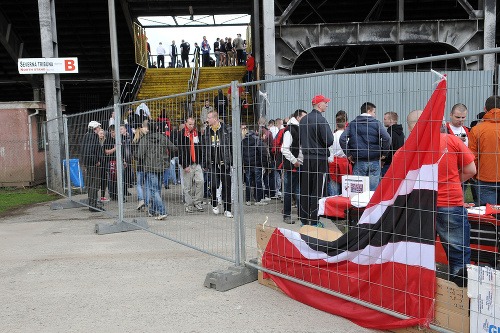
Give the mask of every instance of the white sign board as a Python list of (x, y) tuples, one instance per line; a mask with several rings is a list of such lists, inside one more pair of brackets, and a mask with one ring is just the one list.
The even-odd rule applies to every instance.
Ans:
[(24, 58), (18, 59), (18, 70), (20, 74), (43, 74), (72, 73), (78, 73), (78, 58), (74, 57), (69, 58)]

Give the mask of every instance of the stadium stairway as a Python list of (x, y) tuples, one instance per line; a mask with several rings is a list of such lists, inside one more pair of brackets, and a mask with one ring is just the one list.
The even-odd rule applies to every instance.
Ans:
[[(136, 100), (141, 100), (173, 95), (188, 91), (188, 85), (191, 75), (191, 68), (154, 68), (147, 70), (138, 93)], [(241, 81), (246, 72), (245, 66), (231, 66), (229, 67), (201, 67), (200, 70), (198, 84), (198, 89), (203, 89), (227, 84), (235, 80)], [(157, 101), (147, 103), (154, 119), (165, 109), (169, 118), (175, 122), (179, 122), (186, 117), (186, 96), (170, 99), (164, 99)], [(217, 90), (202, 93), (196, 97), (196, 101), (193, 106), (194, 116), (199, 118), (205, 99), (209, 99), (212, 106), (214, 98), (217, 94)], [(251, 94), (242, 94), (241, 100), (246, 99), (247, 106), (242, 113), (242, 121), (249, 123), (253, 123), (252, 100)], [(226, 87), (222, 92), (230, 99), (227, 95), (228, 90)]]

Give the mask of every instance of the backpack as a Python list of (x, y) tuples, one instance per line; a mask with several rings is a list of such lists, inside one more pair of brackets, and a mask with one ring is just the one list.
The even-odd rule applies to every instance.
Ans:
[(275, 138), (273, 142), (273, 145), (271, 149), (271, 152), (275, 159), (277, 169), (282, 169), (283, 167), (283, 156), (281, 152), (281, 147), (283, 143), (283, 138), (284, 134), (288, 127), (288, 126), (285, 127), (281, 129), (280, 129)]

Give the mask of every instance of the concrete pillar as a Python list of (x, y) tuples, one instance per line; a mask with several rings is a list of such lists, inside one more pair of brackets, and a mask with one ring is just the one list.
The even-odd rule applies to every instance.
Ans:
[[(496, 17), (496, 0), (484, 0), (484, 49), (495, 48)], [(483, 57), (484, 61), (483, 70), (495, 70), (495, 54), (488, 54)]]
[(268, 75), (274, 76), (276, 75), (275, 42), (275, 21), (274, 4), (274, 0), (263, 0), (262, 11), (263, 9), (263, 29), (264, 51), (264, 69), (265, 71), (264, 76), (266, 79)]
[[(62, 146), (61, 135), (63, 131), (62, 125), (62, 113), (60, 109), (60, 97), (58, 103), (57, 85), (58, 81), (55, 74), (44, 74), (44, 80), (45, 98), (47, 121), (47, 137), (49, 141), (47, 147), (48, 168), (47, 173), (49, 177), (48, 182), (48, 186), (52, 189), (63, 193), (61, 148)], [(54, 48), (57, 49), (57, 40), (53, 37), (56, 35), (55, 22), (54, 0), (38, 0), (40, 30), (42, 57), (47, 58), (57, 57), (57, 51), (54, 55)]]
[(112, 68), (113, 90), (113, 96), (114, 104), (119, 103), (120, 93), (120, 83), (119, 68), (118, 51), (117, 36), (116, 23), (115, 4), (115, 0), (108, 0), (108, 4), (110, 33), (111, 58)]

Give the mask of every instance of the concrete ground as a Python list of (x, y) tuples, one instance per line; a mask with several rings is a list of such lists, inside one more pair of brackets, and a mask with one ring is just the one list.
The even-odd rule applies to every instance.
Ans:
[(94, 234), (95, 223), (113, 223), (112, 219), (101, 213), (93, 214), (83, 208), (51, 210), (48, 204), (40, 204), (0, 218), (0, 296), (0, 332), (344, 332), (370, 332), (344, 319), (315, 309), (291, 299), (281, 293), (254, 282), (223, 293), (203, 286), (207, 273), (229, 267), (231, 263), (186, 247), (144, 231), (136, 231), (105, 235)]

